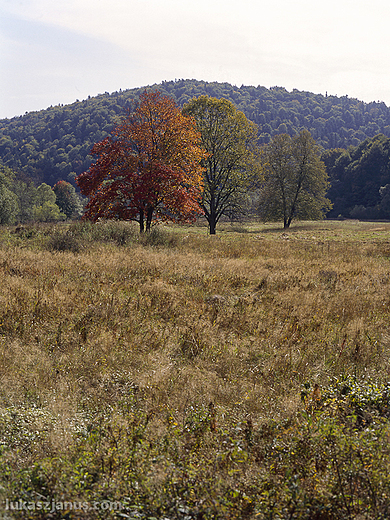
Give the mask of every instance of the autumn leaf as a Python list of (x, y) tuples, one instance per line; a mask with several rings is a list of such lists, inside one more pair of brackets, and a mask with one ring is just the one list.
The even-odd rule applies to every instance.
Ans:
[(190, 116), (183, 115), (173, 99), (154, 91), (142, 93), (138, 106), (113, 130), (112, 135), (95, 144), (91, 152), (97, 159), (88, 170), (77, 177), (76, 181), (82, 193), (89, 198), (84, 217), (95, 221), (99, 218), (112, 218), (137, 221), (140, 225), (140, 230), (149, 230), (153, 221), (192, 221), (203, 211), (199, 205), (203, 189), (203, 169), (200, 162), (207, 156), (200, 144), (201, 138), (194, 119)]

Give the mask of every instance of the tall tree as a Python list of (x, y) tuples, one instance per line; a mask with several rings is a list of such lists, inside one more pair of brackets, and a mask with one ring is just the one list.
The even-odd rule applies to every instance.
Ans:
[(241, 202), (250, 182), (256, 162), (255, 160), (257, 140), (257, 126), (252, 122), (228, 100), (212, 98), (208, 96), (201, 96), (184, 105), (183, 112), (194, 117), (202, 137), (202, 145), (208, 155), (201, 163), (205, 166), (204, 181), (204, 189), (201, 201), (201, 206), (209, 225), (210, 234), (215, 234), (217, 224), (221, 217), (241, 210)]
[(53, 190), (50, 186), (45, 183), (43, 183), (36, 189), (35, 193), (33, 211), (33, 216), (34, 220), (44, 222), (52, 222), (66, 219), (66, 215), (62, 213), (60, 209), (56, 203), (56, 196)]
[(284, 134), (275, 136), (269, 144), (264, 147), (261, 157), (263, 179), (260, 191), (259, 210), (261, 217), (265, 220), (283, 220), (285, 230), (289, 227), (293, 219), (321, 219), (332, 206), (330, 200), (325, 197), (329, 184), (325, 165), (320, 158), (320, 150), (315, 141), (307, 130), (303, 130), (294, 137)]
[(69, 219), (79, 219), (83, 212), (83, 207), (79, 197), (76, 192), (75, 188), (69, 182), (63, 181), (59, 181), (54, 185), (53, 190), (56, 196), (56, 203), (60, 209), (66, 216)]
[(156, 91), (142, 93), (140, 102), (122, 123), (115, 128), (111, 136), (96, 144), (91, 151), (98, 159), (88, 170), (77, 177), (76, 181), (82, 193), (89, 198), (84, 217), (97, 221), (98, 217), (134, 220), (139, 223), (141, 232), (150, 230), (152, 220), (191, 220), (201, 212), (198, 202), (202, 189), (202, 168), (200, 163), (205, 154), (199, 145), (200, 137), (193, 118), (183, 115), (174, 100)]
[(13, 192), (12, 187), (15, 181), (15, 173), (9, 168), (0, 162), (0, 224), (10, 224), (14, 223), (19, 212), (19, 204), (17, 195)]
[(17, 220), (22, 223), (25, 223), (33, 220), (33, 215), (37, 189), (31, 181), (25, 182), (21, 180), (16, 180), (13, 184), (13, 190), (18, 198), (19, 202), (19, 210)]

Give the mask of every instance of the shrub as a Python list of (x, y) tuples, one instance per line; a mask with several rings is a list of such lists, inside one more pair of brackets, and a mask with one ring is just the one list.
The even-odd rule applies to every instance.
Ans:
[(178, 243), (178, 239), (177, 235), (166, 230), (158, 227), (153, 227), (151, 231), (140, 236), (140, 242), (145, 245), (151, 246), (172, 247), (176, 247)]
[(48, 251), (57, 251), (62, 252), (66, 251), (74, 253), (78, 253), (81, 249), (81, 245), (79, 240), (75, 237), (71, 230), (64, 231), (60, 230), (55, 230), (50, 236), (46, 243)]
[(136, 228), (132, 223), (117, 221), (109, 221), (100, 221), (96, 223), (89, 221), (83, 221), (73, 224), (70, 229), (74, 236), (79, 237), (88, 242), (104, 242), (102, 243), (112, 242), (120, 246), (125, 245), (136, 240), (138, 235)]

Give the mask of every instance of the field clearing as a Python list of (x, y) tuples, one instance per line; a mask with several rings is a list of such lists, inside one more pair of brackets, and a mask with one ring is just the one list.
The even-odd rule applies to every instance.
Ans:
[[(209, 236), (205, 227), (166, 226), (141, 238), (133, 225), (117, 222), (0, 229), (0, 507), (21, 500), (31, 505), (30, 510), (6, 509), (4, 518), (141, 518), (176, 519), (247, 518), (282, 519), (385, 518), (390, 512), (390, 222), (325, 221), (296, 224), (286, 231), (274, 224), (223, 224), (218, 235)], [(76, 500), (86, 504), (120, 502), (122, 510), (59, 508), (49, 514), (35, 504), (44, 497), (60, 504)]]

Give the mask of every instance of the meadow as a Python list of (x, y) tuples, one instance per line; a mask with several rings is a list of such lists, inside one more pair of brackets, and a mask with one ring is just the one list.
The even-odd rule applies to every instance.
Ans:
[(149, 235), (140, 236), (135, 226), (122, 222), (82, 223), (0, 228), (0, 518), (63, 519), (127, 518), (168, 520), (249, 519), (385, 519), (390, 513), (390, 223), (349, 221), (298, 222), (285, 233), (280, 225), (255, 223), (223, 224), (217, 236), (209, 236), (203, 226), (167, 226), (154, 229)]

